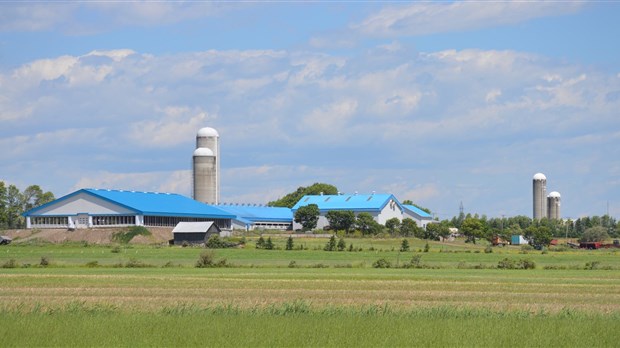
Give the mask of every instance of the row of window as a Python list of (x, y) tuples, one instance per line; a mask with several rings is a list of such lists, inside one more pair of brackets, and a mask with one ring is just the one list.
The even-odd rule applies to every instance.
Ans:
[(31, 220), (31, 225), (34, 226), (60, 226), (67, 227), (68, 225), (68, 217), (32, 217)]
[(135, 225), (135, 216), (92, 216), (92, 222), (93, 226), (103, 226), (103, 225), (107, 226), (114, 225)]

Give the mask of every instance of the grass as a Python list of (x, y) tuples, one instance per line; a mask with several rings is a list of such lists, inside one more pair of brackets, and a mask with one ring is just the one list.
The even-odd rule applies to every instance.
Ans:
[[(251, 237), (245, 249), (217, 249), (215, 259), (225, 258), (234, 267), (218, 268), (194, 268), (203, 248), (131, 245), (94, 246), (78, 243), (52, 244), (42, 243), (14, 244), (0, 248), (0, 266), (14, 259), (16, 268), (0, 268), (0, 325), (3, 329), (3, 346), (379, 346), (617, 346), (617, 333), (620, 329), (620, 254), (609, 250), (548, 252), (530, 251), (525, 255), (519, 247), (494, 248), (493, 253), (484, 253), (484, 245), (474, 246), (462, 243), (431, 243), (429, 253), (418, 252), (426, 242), (410, 239), (412, 252), (398, 253), (401, 239), (347, 239), (364, 252), (326, 252), (321, 249), (328, 239), (309, 239), (304, 241), (307, 250), (256, 250)], [(380, 257), (400, 266), (415, 255), (421, 255), (421, 263), (430, 267), (375, 269), (370, 266)], [(531, 270), (505, 270), (494, 268), (504, 258), (533, 260), (538, 266)], [(283, 247), (286, 238), (274, 238), (276, 245)], [(40, 266), (43, 256), (48, 262), (48, 266)], [(291, 260), (300, 267), (289, 268)]]

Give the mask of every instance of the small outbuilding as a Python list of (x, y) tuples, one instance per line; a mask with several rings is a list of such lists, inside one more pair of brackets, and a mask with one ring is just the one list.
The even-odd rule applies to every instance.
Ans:
[(221, 230), (213, 221), (204, 221), (200, 222), (179, 222), (173, 230), (173, 237), (174, 245), (182, 245), (183, 243), (198, 244), (206, 243), (210, 236), (214, 234), (220, 234)]
[(523, 237), (525, 236), (519, 235), (512, 235), (511, 238), (511, 245), (521, 245), (528, 244), (528, 240)]

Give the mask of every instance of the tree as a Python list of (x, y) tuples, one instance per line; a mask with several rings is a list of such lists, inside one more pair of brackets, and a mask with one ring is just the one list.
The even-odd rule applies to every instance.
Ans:
[(272, 240), (271, 237), (268, 237), (265, 243), (264, 248), (267, 250), (272, 250), (274, 249), (274, 245)]
[(424, 233), (424, 239), (436, 240), (440, 240), (440, 238), (445, 238), (450, 235), (449, 226), (448, 228), (447, 223), (430, 223), (426, 225), (426, 229)]
[(267, 206), (278, 207), (285, 207), (292, 208), (303, 196), (308, 195), (317, 195), (322, 193), (328, 195), (333, 195), (338, 194), (338, 189), (334, 186), (329, 184), (321, 183), (314, 183), (313, 185), (306, 187), (300, 187), (295, 191), (290, 193), (279, 199), (274, 201), (268, 202)]
[(587, 229), (584, 233), (579, 241), (582, 242), (602, 242), (610, 238), (606, 228), (601, 226), (595, 226), (597, 227), (592, 227)]
[(337, 247), (338, 251), (344, 251), (346, 247), (346, 243), (343, 238), (340, 238), (338, 242)]
[(302, 230), (307, 231), (316, 228), (318, 220), (320, 213), (318, 206), (315, 204), (311, 204), (309, 205), (300, 207), (295, 213), (294, 217), (294, 221), (302, 225)]
[(332, 230), (343, 230), (348, 233), (355, 224), (355, 215), (353, 211), (343, 211), (333, 210), (327, 212), (326, 217)]
[(329, 240), (326, 244), (324, 248), (325, 251), (335, 251), (337, 246), (335, 235), (332, 235)]
[(476, 238), (480, 238), (484, 235), (485, 231), (485, 226), (479, 218), (473, 217), (468, 217), (463, 220), (460, 229), (461, 233), (467, 237), (467, 241), (475, 243)]
[(23, 218), (19, 215), (23, 212), (22, 197), (17, 187), (13, 185), (9, 185), (7, 190), (6, 207), (6, 213), (7, 227), (10, 229), (19, 228), (23, 226)]
[(410, 218), (404, 218), (401, 223), (400, 226), (400, 234), (403, 236), (407, 236), (407, 237), (416, 235), (416, 232), (419, 228), (414, 220)]
[(289, 236), (287, 240), (285, 249), (288, 250), (293, 250), (294, 244), (292, 236)]
[(410, 246), (408, 241), (407, 239), (403, 239), (401, 243), (401, 247), (400, 250), (401, 252), (405, 252), (410, 250)]
[(391, 235), (395, 235), (394, 234), (396, 230), (400, 226), (401, 222), (398, 218), (394, 217), (387, 220), (385, 223), (386, 228), (389, 230)]
[(356, 221), (356, 225), (359, 230), (365, 235), (378, 234), (381, 230), (381, 225), (376, 222), (373, 218), (371, 214), (366, 212), (363, 212), (358, 214)]
[(263, 249), (265, 246), (265, 241), (263, 237), (261, 235), (257, 241), (256, 246), (257, 249)]
[(7, 189), (4, 182), (0, 180), (0, 228), (5, 227), (7, 227), (8, 222), (7, 221), (6, 209), (7, 203)]
[(533, 226), (528, 227), (524, 232), (524, 236), (528, 241), (529, 244), (538, 249), (549, 245), (551, 241), (552, 237), (551, 230), (546, 226), (537, 226), (539, 227)]

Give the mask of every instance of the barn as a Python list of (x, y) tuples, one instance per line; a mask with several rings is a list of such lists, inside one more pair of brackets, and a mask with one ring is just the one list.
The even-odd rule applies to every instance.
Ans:
[(220, 234), (221, 232), (220, 228), (212, 221), (204, 221), (200, 222), (179, 222), (172, 232), (173, 236), (174, 245), (181, 245), (185, 243), (192, 244), (199, 244), (206, 243), (210, 236), (214, 234)]
[(82, 189), (30, 210), (22, 214), (26, 219), (27, 228), (62, 228), (73, 229), (107, 227), (139, 226), (158, 227), (174, 227), (180, 222), (212, 221), (221, 229), (230, 229), (234, 215), (217, 208), (178, 194), (170, 193), (131, 191), (101, 189)]

